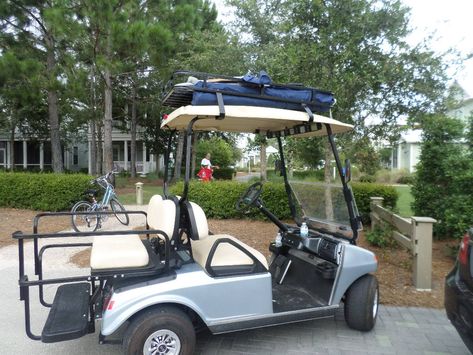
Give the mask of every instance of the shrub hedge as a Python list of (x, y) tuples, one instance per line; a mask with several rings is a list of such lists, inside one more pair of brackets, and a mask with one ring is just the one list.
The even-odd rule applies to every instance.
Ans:
[(69, 210), (74, 203), (81, 199), (86, 189), (89, 188), (90, 176), (83, 174), (64, 174), (42, 173), (0, 173), (0, 207), (21, 208), (46, 211), (54, 211)]
[[(262, 213), (251, 213), (247, 215), (242, 214), (236, 211), (235, 206), (236, 201), (250, 184), (231, 181), (215, 181), (210, 183), (191, 182), (189, 186), (189, 191), (188, 198), (201, 206), (205, 211), (208, 218), (226, 219), (227, 218), (263, 218)], [(398, 196), (397, 192), (393, 187), (378, 184), (364, 183), (353, 183), (352, 186), (358, 208), (364, 223), (368, 223), (369, 219), (370, 197), (384, 197), (384, 206), (386, 206), (393, 209), (396, 204)], [(289, 219), (291, 217), (284, 185), (283, 183), (266, 182), (264, 186), (262, 198), (266, 207), (280, 219)], [(179, 182), (170, 188), (170, 194), (181, 195), (183, 190), (183, 183)]]

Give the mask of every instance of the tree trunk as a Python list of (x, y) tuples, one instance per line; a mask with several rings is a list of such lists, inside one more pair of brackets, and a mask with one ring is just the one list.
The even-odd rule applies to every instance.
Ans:
[(325, 157), (324, 176), (324, 180), (326, 185), (325, 190), (325, 208), (326, 220), (333, 221), (334, 214), (333, 207), (332, 197), (330, 183), (331, 185), (331, 168), (332, 152), (330, 143), (327, 138), (325, 149)]
[[(113, 170), (113, 156), (112, 133), (112, 91), (111, 74), (109, 64), (108, 62), (104, 71), (105, 88), (104, 89), (104, 116), (103, 120), (104, 148), (103, 146), (104, 166), (105, 172), (107, 173)], [(106, 41), (106, 45), (105, 52), (107, 60), (111, 60), (111, 33), (110, 29), (108, 29)]]
[(12, 124), (10, 134), (10, 149), (9, 153), (10, 157), (10, 170), (13, 171), (15, 170), (15, 162), (14, 147), (15, 135), (15, 131), (16, 127), (15, 124)]
[(96, 173), (101, 175), (101, 173), (102, 175), (104, 170), (103, 167), (103, 146), (102, 141), (103, 143), (102, 130), (102, 125), (100, 124), (98, 125), (97, 126), (97, 145), (96, 166)]
[(182, 163), (184, 146), (185, 136), (185, 131), (180, 131), (182, 132), (179, 132), (178, 140), (178, 144), (176, 152), (175, 162), (174, 173), (174, 181), (180, 180), (181, 176), (181, 167)]
[(91, 138), (90, 147), (91, 153), (90, 151), (90, 156), (91, 162), (90, 160), (91, 171), (91, 175), (96, 175), (97, 171), (97, 149), (96, 128), (96, 124), (93, 120), (90, 124), (90, 130)]
[[(130, 131), (131, 135), (131, 140), (130, 144), (131, 148), (131, 177), (136, 177), (136, 151), (137, 151), (136, 146), (137, 146), (136, 141), (137, 122), (136, 93), (136, 88), (133, 83), (132, 92), (132, 97), (131, 120), (131, 127)], [(143, 161), (143, 172), (144, 168), (145, 161)]]
[(91, 159), (90, 163), (91, 169), (90, 174), (94, 176), (97, 174), (97, 148), (96, 117), (97, 119), (96, 110), (96, 106), (95, 83), (95, 75), (94, 66), (91, 66), (90, 94), (90, 104), (92, 116), (90, 123), (90, 133), (91, 137), (90, 146), (90, 159)]
[(261, 181), (266, 182), (267, 180), (267, 163), (266, 150), (267, 144), (265, 139), (261, 139), (260, 150), (260, 177)]
[(159, 176), (160, 170), (161, 169), (160, 162), (160, 155), (158, 154), (154, 154), (155, 160), (155, 171), (157, 176)]
[(293, 178), (294, 164), (294, 153), (292, 149), (288, 149), (287, 154), (286, 162), (287, 168), (287, 174), (288, 178)]
[[(58, 107), (58, 100), (57, 93), (54, 89), (48, 88), (47, 94), (48, 108), (48, 112), (50, 131), (51, 150), (52, 158), (52, 168), (55, 173), (62, 173), (64, 170), (60, 137)], [(52, 48), (52, 44), (48, 42), (47, 49), (47, 72), (49, 80), (55, 80), (54, 76), (55, 62), (54, 52)]]
[(191, 165), (190, 178), (193, 179), (195, 178), (196, 162), (197, 151), (196, 147), (198, 140), (198, 132), (194, 132), (194, 135), (192, 140), (191, 155)]

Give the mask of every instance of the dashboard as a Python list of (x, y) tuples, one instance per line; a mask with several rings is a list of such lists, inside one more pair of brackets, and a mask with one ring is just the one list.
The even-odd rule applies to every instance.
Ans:
[(342, 242), (338, 241), (330, 236), (319, 233), (315, 233), (311, 230), (309, 237), (301, 237), (300, 234), (299, 229), (292, 228), (283, 233), (281, 241), (284, 246), (300, 250), (306, 250), (325, 260), (329, 261), (338, 265), (340, 261), (341, 256)]

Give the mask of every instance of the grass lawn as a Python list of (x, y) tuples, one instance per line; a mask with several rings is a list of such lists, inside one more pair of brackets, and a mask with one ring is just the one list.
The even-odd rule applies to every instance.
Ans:
[[(162, 186), (158, 186), (146, 185), (146, 183), (143, 187), (143, 204), (148, 204), (151, 197), (152, 196), (156, 194), (162, 194), (163, 190)], [(123, 203), (124, 204), (136, 204), (136, 193), (134, 190), (133, 192), (123, 193), (119, 193), (119, 201)]]
[(399, 193), (399, 197), (396, 206), (399, 212), (399, 214), (403, 217), (410, 217), (414, 214), (413, 213), (411, 209), (411, 204), (414, 200), (412, 195), (410, 186), (406, 185), (402, 186), (394, 186), (398, 193)]

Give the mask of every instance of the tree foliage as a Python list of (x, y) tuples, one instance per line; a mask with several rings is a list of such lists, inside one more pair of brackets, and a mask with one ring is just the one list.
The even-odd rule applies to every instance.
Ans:
[(473, 191), (471, 187), (473, 180), (473, 166), (464, 146), (460, 143), (464, 134), (464, 127), (461, 121), (444, 116), (435, 115), (425, 119), (422, 126), (423, 130), (423, 140), (420, 160), (417, 166), (416, 178), (412, 190), (414, 198), (413, 208), (416, 215), (433, 217), (438, 221), (434, 226), (435, 233), (439, 238), (452, 237), (460, 237), (468, 226), (473, 224), (473, 202), (471, 198)]
[[(262, 68), (268, 71), (277, 82), (298, 82), (333, 91), (338, 101), (332, 112), (335, 118), (355, 125), (355, 135), (346, 135), (337, 139), (347, 148), (358, 141), (372, 136), (387, 138), (398, 135), (397, 121), (401, 116), (417, 122), (426, 114), (443, 110), (447, 83), (443, 55), (432, 53), (427, 42), (411, 47), (406, 40), (409, 30), (409, 9), (399, 0), (332, 0), (328, 1), (278, 0), (228, 0), (229, 4), (234, 5), (236, 14), (234, 24), (251, 57), (251, 69), (255, 72)], [(375, 125), (367, 125), (367, 117), (375, 117), (380, 123)]]
[(212, 138), (199, 141), (197, 145), (197, 161), (200, 162), (204, 158), (207, 153), (211, 153), (211, 159), (212, 165), (216, 165), (222, 167), (227, 167), (235, 163), (235, 158), (234, 151), (231, 145), (223, 139), (218, 137), (212, 137)]

